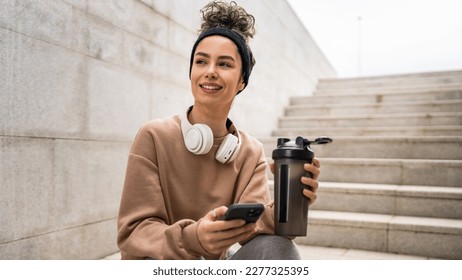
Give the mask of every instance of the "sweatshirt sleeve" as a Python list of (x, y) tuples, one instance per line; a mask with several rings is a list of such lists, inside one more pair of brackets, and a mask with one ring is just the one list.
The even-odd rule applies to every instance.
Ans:
[(202, 256), (207, 256), (207, 252), (204, 251), (197, 238), (197, 221), (187, 219), (171, 222), (167, 213), (160, 184), (155, 148), (155, 141), (150, 133), (142, 129), (136, 137), (129, 155), (123, 191), (119, 210), (118, 223), (118, 234), (117, 241), (123, 259), (144, 259), (148, 257), (155, 259), (196, 259)]

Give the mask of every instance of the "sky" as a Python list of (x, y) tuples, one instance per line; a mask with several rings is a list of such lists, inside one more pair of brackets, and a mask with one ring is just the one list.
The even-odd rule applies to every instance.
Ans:
[(287, 0), (293, 9), (336, 71), (339, 77), (352, 77), (386, 75), (451, 70), (462, 70), (462, 0)]

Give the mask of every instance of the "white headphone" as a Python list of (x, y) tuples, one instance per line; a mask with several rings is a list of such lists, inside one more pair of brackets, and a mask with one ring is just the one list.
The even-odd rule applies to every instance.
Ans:
[[(185, 145), (189, 151), (196, 155), (207, 154), (212, 148), (214, 140), (212, 130), (206, 124), (197, 124), (191, 125), (188, 119), (188, 113), (192, 110), (192, 106), (187, 110), (186, 115), (181, 117), (181, 127)], [(235, 130), (232, 132), (237, 134), (237, 137), (231, 133), (227, 135), (218, 149), (215, 156), (216, 160), (224, 164), (233, 161), (236, 157), (240, 149), (241, 142), (239, 132), (235, 127), (233, 123), (228, 118), (226, 126)]]

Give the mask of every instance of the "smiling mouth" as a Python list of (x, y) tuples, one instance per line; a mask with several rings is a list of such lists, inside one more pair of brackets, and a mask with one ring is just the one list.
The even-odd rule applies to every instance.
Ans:
[(219, 90), (223, 88), (220, 86), (204, 85), (200, 85), (200, 87), (206, 90)]

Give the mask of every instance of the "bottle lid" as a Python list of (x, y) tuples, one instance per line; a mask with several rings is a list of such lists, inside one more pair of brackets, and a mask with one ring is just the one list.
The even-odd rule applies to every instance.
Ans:
[(314, 153), (311, 149), (309, 145), (310, 141), (300, 136), (298, 136), (295, 141), (291, 141), (287, 138), (279, 138), (277, 143), (278, 147), (273, 150), (272, 155), (273, 160), (285, 158), (311, 161), (314, 155)]

